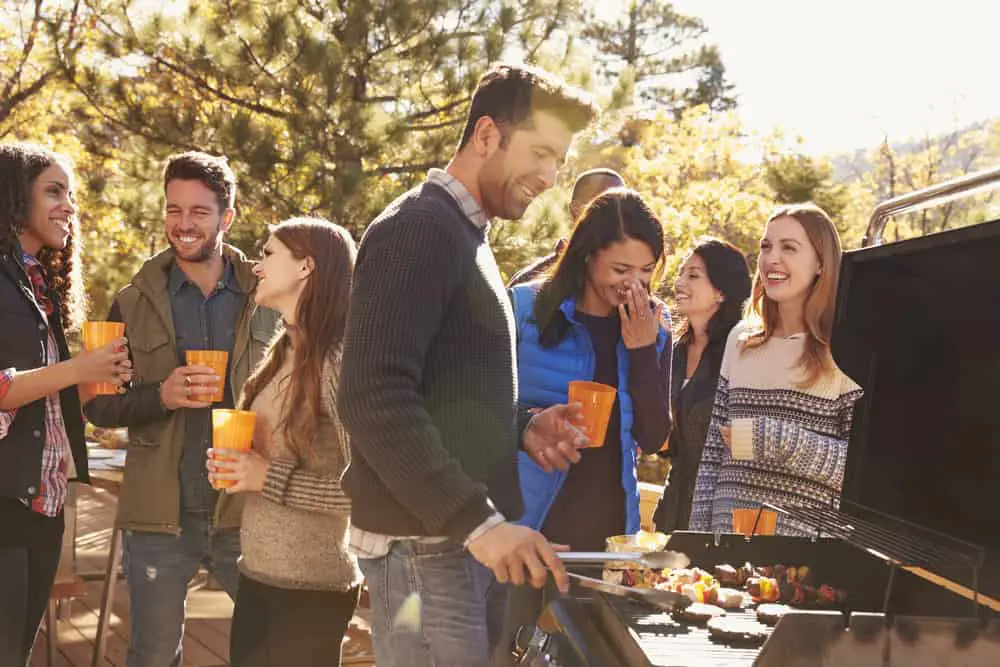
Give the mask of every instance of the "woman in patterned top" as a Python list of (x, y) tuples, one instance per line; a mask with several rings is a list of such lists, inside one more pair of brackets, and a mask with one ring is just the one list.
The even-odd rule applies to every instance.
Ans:
[(5, 664), (26, 664), (49, 596), (59, 560), (63, 534), (63, 507), (70, 478), (87, 481), (87, 459), (78, 383), (128, 381), (130, 364), (122, 339), (97, 350), (70, 358), (65, 333), (77, 326), (82, 306), (77, 244), (78, 232), (72, 170), (66, 158), (38, 146), (23, 144), (0, 144), (0, 320), (3, 326), (3, 343), (0, 347), (0, 660)]
[(215, 470), (214, 450), (209, 451), (210, 480), (234, 479), (230, 492), (249, 492), (242, 516), (240, 578), (231, 631), (231, 658), (233, 667), (339, 665), (343, 638), (359, 598), (361, 575), (354, 557), (347, 552), (351, 505), (339, 482), (349, 462), (349, 442), (336, 411), (342, 345), (356, 250), (348, 231), (323, 219), (295, 218), (273, 227), (256, 270), (259, 281), (255, 297), (257, 304), (279, 311), (286, 324), (245, 386), (239, 407), (257, 413), (252, 451), (240, 455), (232, 473)]
[[(759, 508), (762, 501), (790, 507), (811, 504), (835, 505), (839, 500), (854, 404), (861, 394), (861, 388), (836, 367), (829, 349), (841, 253), (837, 232), (826, 212), (810, 203), (785, 206), (770, 217), (763, 236), (750, 300), (744, 320), (734, 328), (727, 341), (714, 407), (695, 487), (690, 527), (694, 530), (731, 532), (733, 508)], [(813, 529), (784, 515), (778, 517), (777, 534), (808, 535)]]

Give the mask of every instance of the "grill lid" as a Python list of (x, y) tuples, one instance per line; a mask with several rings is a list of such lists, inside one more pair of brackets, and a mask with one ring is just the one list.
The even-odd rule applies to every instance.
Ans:
[(842, 265), (832, 345), (837, 364), (866, 390), (857, 406), (843, 489), (844, 504), (870, 508), (993, 550), (1000, 549), (1000, 409), (997, 399), (1000, 393), (1000, 221), (846, 253)]

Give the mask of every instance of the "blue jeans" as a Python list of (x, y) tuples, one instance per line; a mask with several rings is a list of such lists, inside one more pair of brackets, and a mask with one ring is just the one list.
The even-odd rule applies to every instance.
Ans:
[(239, 529), (212, 530), (210, 513), (183, 513), (181, 519), (181, 533), (177, 535), (129, 530), (125, 532), (123, 544), (123, 561), (130, 598), (130, 634), (126, 667), (179, 667), (182, 661), (181, 646), (184, 628), (185, 605), (188, 585), (202, 564), (211, 571), (230, 597), (235, 599), (238, 579), (236, 563), (240, 554)]
[[(379, 667), (486, 667), (489, 663), (489, 634), (487, 626), (487, 595), (494, 580), (492, 572), (477, 561), (461, 545), (450, 541), (430, 545), (404, 540), (395, 542), (386, 557), (358, 560), (367, 581), (373, 620), (372, 630), (376, 661)], [(397, 614), (411, 595), (415, 596), (397, 620)]]

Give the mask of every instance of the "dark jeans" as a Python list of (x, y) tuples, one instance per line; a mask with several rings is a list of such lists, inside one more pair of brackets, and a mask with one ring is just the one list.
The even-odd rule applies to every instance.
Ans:
[(489, 663), (489, 635), (487, 613), (487, 596), (494, 579), (492, 572), (477, 561), (460, 545), (450, 541), (438, 544), (423, 544), (410, 540), (400, 540), (393, 543), (390, 551), (385, 557), (359, 560), (359, 564), (366, 577), (371, 602), (373, 643), (378, 667), (486, 667)]
[(235, 600), (239, 576), (236, 565), (240, 552), (239, 529), (213, 530), (210, 525), (211, 513), (183, 513), (180, 535), (127, 530), (124, 536), (123, 562), (130, 596), (130, 635), (126, 667), (179, 667), (182, 658), (181, 645), (184, 628), (185, 605), (188, 585), (202, 564), (212, 573), (231, 597)]
[(64, 526), (64, 516), (48, 517), (34, 512), (16, 499), (0, 498), (0, 666), (25, 665), (28, 661), (38, 627), (45, 612), (60, 557)]
[(340, 667), (343, 638), (359, 601), (360, 587), (355, 587), (345, 592), (283, 589), (261, 583), (241, 575), (232, 622), (230, 651), (231, 667), (283, 667), (290, 664), (299, 667)]

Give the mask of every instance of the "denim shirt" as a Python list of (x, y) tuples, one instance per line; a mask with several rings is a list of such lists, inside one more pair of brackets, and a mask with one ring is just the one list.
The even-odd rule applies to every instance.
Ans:
[[(245, 296), (234, 276), (231, 263), (226, 259), (223, 276), (212, 293), (206, 298), (199, 287), (189, 279), (175, 262), (171, 268), (168, 283), (179, 365), (186, 365), (186, 350), (225, 350), (230, 352), (230, 366), (237, 319), (244, 304)], [(182, 512), (211, 512), (216, 505), (217, 493), (210, 485), (205, 464), (206, 452), (212, 441), (211, 408), (187, 409), (180, 473)], [(234, 400), (227, 366), (224, 400), (211, 407), (234, 408)]]

